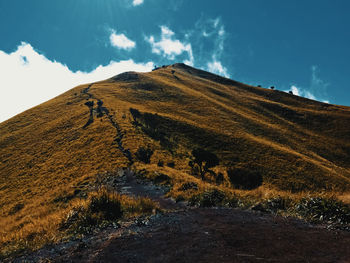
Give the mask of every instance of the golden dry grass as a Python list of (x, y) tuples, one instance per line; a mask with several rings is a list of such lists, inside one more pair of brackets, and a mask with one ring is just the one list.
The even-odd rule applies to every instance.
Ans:
[[(169, 194), (175, 197), (181, 195), (177, 190), (183, 182), (195, 181), (199, 186), (199, 192), (214, 186), (212, 181), (204, 182), (190, 174), (189, 162), (191, 150), (196, 147), (206, 148), (218, 155), (221, 164), (214, 169), (225, 174), (225, 182), (218, 188), (228, 193), (237, 193), (243, 196), (263, 197), (277, 195), (289, 195), (302, 196), (312, 193), (322, 193), (337, 196), (349, 203), (350, 169), (350, 107), (321, 103), (278, 91), (259, 88), (232, 81), (179, 64), (175, 64), (149, 73), (124, 74), (118, 81), (111, 79), (93, 84), (86, 93), (87, 85), (79, 86), (51, 100), (14, 117), (0, 124), (0, 246), (6, 246), (13, 241), (28, 242), (28, 237), (46, 239), (35, 243), (40, 244), (56, 238), (57, 230), (55, 226), (77, 198), (79, 192), (89, 191), (88, 186), (95, 182), (97, 174), (128, 166), (129, 162), (116, 143), (117, 131), (106, 114), (97, 118), (97, 100), (102, 100), (105, 107), (123, 135), (121, 142), (124, 149), (129, 149), (135, 161), (134, 166), (136, 170), (147, 169), (149, 176), (156, 172), (162, 172), (170, 176), (174, 187)], [(236, 166), (258, 169), (263, 175), (264, 185), (252, 191), (233, 190), (229, 183), (226, 174), (227, 168)], [(173, 148), (168, 150), (161, 142), (145, 133), (141, 128), (134, 126), (130, 108), (138, 109), (142, 113), (158, 114), (157, 129), (164, 133)], [(140, 146), (151, 147), (154, 151), (149, 166), (136, 161), (134, 154)], [(84, 129), (90, 115), (89, 108), (83, 104), (88, 101), (94, 101), (94, 121)], [(175, 168), (165, 167), (168, 162), (175, 162)], [(159, 159), (166, 164), (163, 168), (157, 166)], [(181, 193), (189, 198), (192, 193)]]

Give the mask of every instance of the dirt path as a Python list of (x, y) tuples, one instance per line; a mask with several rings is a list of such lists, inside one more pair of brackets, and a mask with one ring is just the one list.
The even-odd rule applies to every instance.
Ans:
[(118, 193), (127, 195), (135, 197), (148, 197), (159, 204), (160, 208), (164, 210), (180, 210), (188, 208), (186, 202), (180, 202), (176, 203), (174, 199), (165, 197), (168, 190), (168, 186), (164, 185), (157, 185), (148, 179), (137, 176), (132, 170), (129, 169), (119, 170), (119, 176), (112, 176), (108, 178), (103, 182), (99, 183), (103, 185), (107, 185), (112, 188)]
[[(87, 97), (88, 101), (84, 104), (89, 108), (89, 114), (90, 112), (89, 118), (87, 122), (83, 127), (84, 129), (88, 127), (94, 120), (94, 111), (97, 117), (97, 118), (101, 118), (105, 114), (109, 121), (116, 131), (115, 139), (114, 140), (118, 147), (118, 148), (128, 160), (129, 162), (129, 166), (130, 166), (134, 163), (130, 150), (125, 148), (123, 144), (122, 140), (124, 136), (124, 133), (114, 118), (114, 117), (110, 112), (108, 108), (104, 106), (103, 105), (104, 102), (100, 99), (96, 98), (90, 91), (90, 90), (93, 85), (94, 84), (90, 84), (87, 88), (84, 88), (81, 92), (82, 94), (87, 95)], [(96, 100), (97, 109), (96, 107), (94, 110), (95, 101)]]
[(286, 219), (269, 215), (263, 215), (256, 212), (230, 209), (199, 209), (184, 210), (153, 217), (147, 224), (140, 226), (134, 225), (122, 234), (111, 238), (95, 247), (72, 252), (57, 260), (57, 262), (146, 262), (350, 262), (350, 232), (330, 231), (309, 225), (298, 220)]

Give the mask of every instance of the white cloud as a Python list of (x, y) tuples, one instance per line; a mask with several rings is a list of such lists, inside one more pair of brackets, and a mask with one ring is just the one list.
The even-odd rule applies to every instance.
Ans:
[[(293, 94), (299, 96), (314, 100), (321, 101), (326, 103), (330, 103), (329, 102), (328, 100), (321, 99), (317, 97), (311, 92), (309, 90), (298, 87), (294, 85), (292, 85), (290, 89), (290, 92), (291, 90)], [(287, 91), (285, 90), (285, 92), (289, 92)]]
[(72, 72), (67, 66), (55, 61), (48, 60), (44, 55), (40, 54), (28, 43), (23, 43), (13, 52), (8, 54), (0, 50), (0, 70), (1, 74), (0, 83), (0, 92), (2, 100), (0, 104), (0, 122), (1, 122), (21, 112), (48, 100), (76, 86), (85, 83), (93, 82), (105, 79), (126, 71), (135, 71), (144, 72), (151, 71), (154, 66), (153, 62), (143, 63), (135, 63), (132, 59), (118, 62), (112, 61), (106, 66), (99, 66), (91, 72), (81, 72), (83, 71)]
[(314, 100), (320, 101), (322, 102), (329, 103), (329, 101), (327, 98), (327, 89), (329, 85), (330, 84), (326, 82), (318, 77), (318, 67), (316, 66), (312, 66), (311, 69), (311, 75), (310, 84), (308, 88), (307, 89), (299, 87), (295, 86), (297, 85), (292, 85), (290, 89), (293, 93), (295, 95), (300, 96)]
[(112, 30), (112, 32), (110, 35), (110, 41), (111, 45), (120, 49), (129, 50), (135, 48), (136, 44), (135, 42), (129, 39), (123, 34), (117, 34), (115, 30)]
[(133, 6), (137, 6), (143, 4), (144, 0), (133, 0), (132, 4)]
[(178, 39), (174, 39), (175, 33), (166, 26), (161, 26), (161, 34), (159, 42), (155, 40), (154, 36), (146, 37), (146, 41), (151, 45), (153, 53), (160, 55), (170, 60), (174, 60), (178, 56), (186, 52), (189, 58), (184, 62), (191, 65), (195, 64), (194, 63), (194, 59), (191, 44), (189, 43), (182, 42)]
[(222, 65), (220, 61), (213, 60), (212, 62), (208, 62), (207, 65), (207, 69), (211, 72), (229, 78), (230, 76), (227, 69)]
[[(224, 46), (227, 35), (224, 25), (220, 17), (214, 18), (215, 19), (204, 17), (204, 16), (198, 20), (195, 25), (195, 29), (188, 34), (192, 41), (193, 41), (196, 53), (196, 61), (202, 69), (209, 71), (215, 74), (221, 75), (226, 77), (230, 77), (229, 71), (223, 64)], [(227, 54), (224, 55), (227, 57)]]

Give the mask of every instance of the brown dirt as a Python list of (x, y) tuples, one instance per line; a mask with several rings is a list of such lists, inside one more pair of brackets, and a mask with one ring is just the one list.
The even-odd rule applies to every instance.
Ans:
[(176, 212), (155, 216), (141, 226), (137, 224), (125, 229), (124, 233), (119, 235), (111, 235), (110, 239), (97, 246), (87, 248), (80, 246), (61, 257), (53, 260), (59, 262), (67, 261), (74, 262), (218, 262), (350, 262), (350, 233), (341, 231), (329, 231), (322, 228), (309, 225), (298, 220), (260, 214), (255, 212), (230, 209), (206, 209), (198, 208), (185, 211)]

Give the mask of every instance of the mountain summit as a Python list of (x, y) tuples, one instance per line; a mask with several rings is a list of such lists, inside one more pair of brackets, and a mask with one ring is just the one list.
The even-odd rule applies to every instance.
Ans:
[[(258, 188), (262, 191), (293, 194), (323, 192), (343, 196), (350, 188), (350, 108), (311, 100), (280, 91), (251, 86), (182, 64), (175, 64), (158, 68), (148, 73), (126, 72), (103, 81), (79, 86), (51, 100), (22, 113), (0, 124), (0, 197), (1, 211), (0, 228), (4, 237), (11, 231), (25, 230), (38, 218), (56, 221), (55, 213), (61, 209), (67, 209), (69, 203), (79, 197), (84, 197), (91, 189), (91, 185), (105, 175), (111, 174), (121, 169), (127, 169), (151, 178), (161, 175), (172, 183), (168, 195), (174, 198), (179, 197), (178, 187), (193, 180), (200, 186), (186, 185), (193, 189), (180, 197), (187, 199), (194, 190), (202, 191), (199, 183), (203, 180), (203, 188), (217, 187), (223, 191), (247, 191)], [(259, 176), (256, 184), (235, 183), (230, 171), (246, 171)], [(202, 167), (199, 160), (204, 157)], [(218, 159), (211, 165), (213, 159)], [(253, 175), (249, 180), (255, 180)]]

